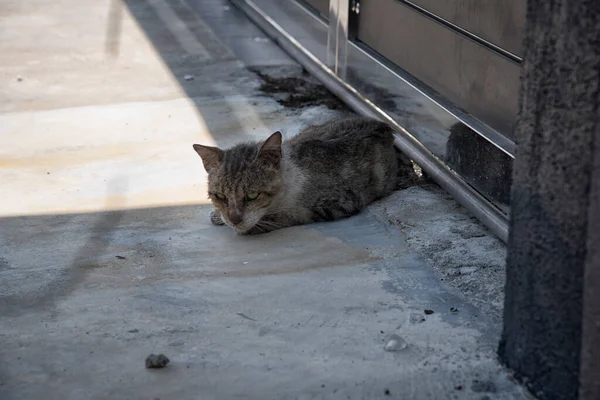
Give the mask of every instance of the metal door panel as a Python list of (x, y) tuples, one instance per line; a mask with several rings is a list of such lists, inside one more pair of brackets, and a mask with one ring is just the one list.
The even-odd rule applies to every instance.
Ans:
[(406, 3), (412, 3), (455, 25), (522, 58), (523, 49), (522, 45), (526, 6), (526, 0), (443, 0), (410, 0)]
[(520, 68), (518, 64), (455, 32), (395, 0), (362, 0), (358, 24), (358, 39), (458, 106), (486, 123), (511, 139), (517, 113)]

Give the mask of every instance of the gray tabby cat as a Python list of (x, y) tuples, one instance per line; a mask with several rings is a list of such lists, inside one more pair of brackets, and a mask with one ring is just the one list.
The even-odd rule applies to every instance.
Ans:
[(296, 136), (283, 142), (281, 132), (275, 132), (263, 142), (239, 144), (227, 150), (196, 144), (192, 146), (200, 156), (208, 176), (208, 194), (216, 208), (211, 214), (211, 221), (216, 225), (227, 224), (239, 234), (253, 234), (266, 232), (285, 227), (321, 221), (331, 221), (357, 214), (372, 202), (391, 193), (396, 186), (398, 169), (396, 150), (393, 145), (393, 131), (389, 126), (375, 120), (355, 117), (335, 121), (307, 128)]

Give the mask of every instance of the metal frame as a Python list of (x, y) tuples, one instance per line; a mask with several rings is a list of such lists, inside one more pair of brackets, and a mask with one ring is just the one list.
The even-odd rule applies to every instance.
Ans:
[[(358, 114), (386, 121), (397, 131), (395, 145), (422, 168), (427, 174), (502, 240), (506, 242), (508, 237), (508, 217), (488, 200), (474, 189), (436, 157), (419, 141), (389, 115), (342, 79), (345, 68), (345, 58), (333, 60), (333, 66), (326, 60), (321, 60), (305, 48), (302, 43), (291, 35), (252, 0), (229, 0), (241, 10), (285, 51), (321, 82), (324, 86)], [(348, 10), (349, 0), (330, 0), (330, 21), (336, 21), (333, 29), (329, 29), (330, 37), (327, 43), (328, 49), (327, 54), (345, 55), (344, 46), (357, 46), (348, 39), (348, 17), (346, 12), (345, 23), (337, 21), (343, 14), (340, 10), (340, 6)], [(389, 70), (405, 84), (418, 91), (431, 101), (433, 106), (438, 107), (459, 122), (463, 122), (449, 106), (434, 98), (397, 73), (370, 56), (374, 63)], [(471, 120), (467, 125), (479, 133), (487, 128), (484, 124), (479, 125)], [(490, 140), (498, 148), (512, 156), (513, 152), (500, 146)], [(336, 72), (342, 72), (340, 77)]]

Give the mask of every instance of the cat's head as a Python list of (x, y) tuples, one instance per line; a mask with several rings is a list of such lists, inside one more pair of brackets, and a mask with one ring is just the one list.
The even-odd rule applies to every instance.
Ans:
[(249, 143), (240, 144), (226, 150), (197, 144), (193, 145), (194, 150), (198, 153), (208, 174), (208, 195), (212, 202), (221, 213), (225, 223), (233, 228), (239, 233), (245, 233), (257, 224), (267, 213), (272, 201), (282, 189), (281, 163), (282, 155), (281, 143), (282, 137), (280, 132), (275, 132), (265, 141), (258, 143)]

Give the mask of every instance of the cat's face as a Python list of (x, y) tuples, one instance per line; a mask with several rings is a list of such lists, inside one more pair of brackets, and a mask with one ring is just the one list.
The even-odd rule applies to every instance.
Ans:
[(217, 209), (221, 212), (224, 222), (239, 233), (245, 233), (255, 226), (260, 229), (261, 219), (269, 213), (273, 199), (280, 193), (282, 186), (282, 180), (280, 168), (281, 158), (281, 134), (277, 131), (264, 142), (259, 144), (242, 144), (227, 150), (223, 150), (213, 147), (194, 145), (194, 149), (201, 157), (205, 168), (208, 173), (208, 191), (209, 197)]

